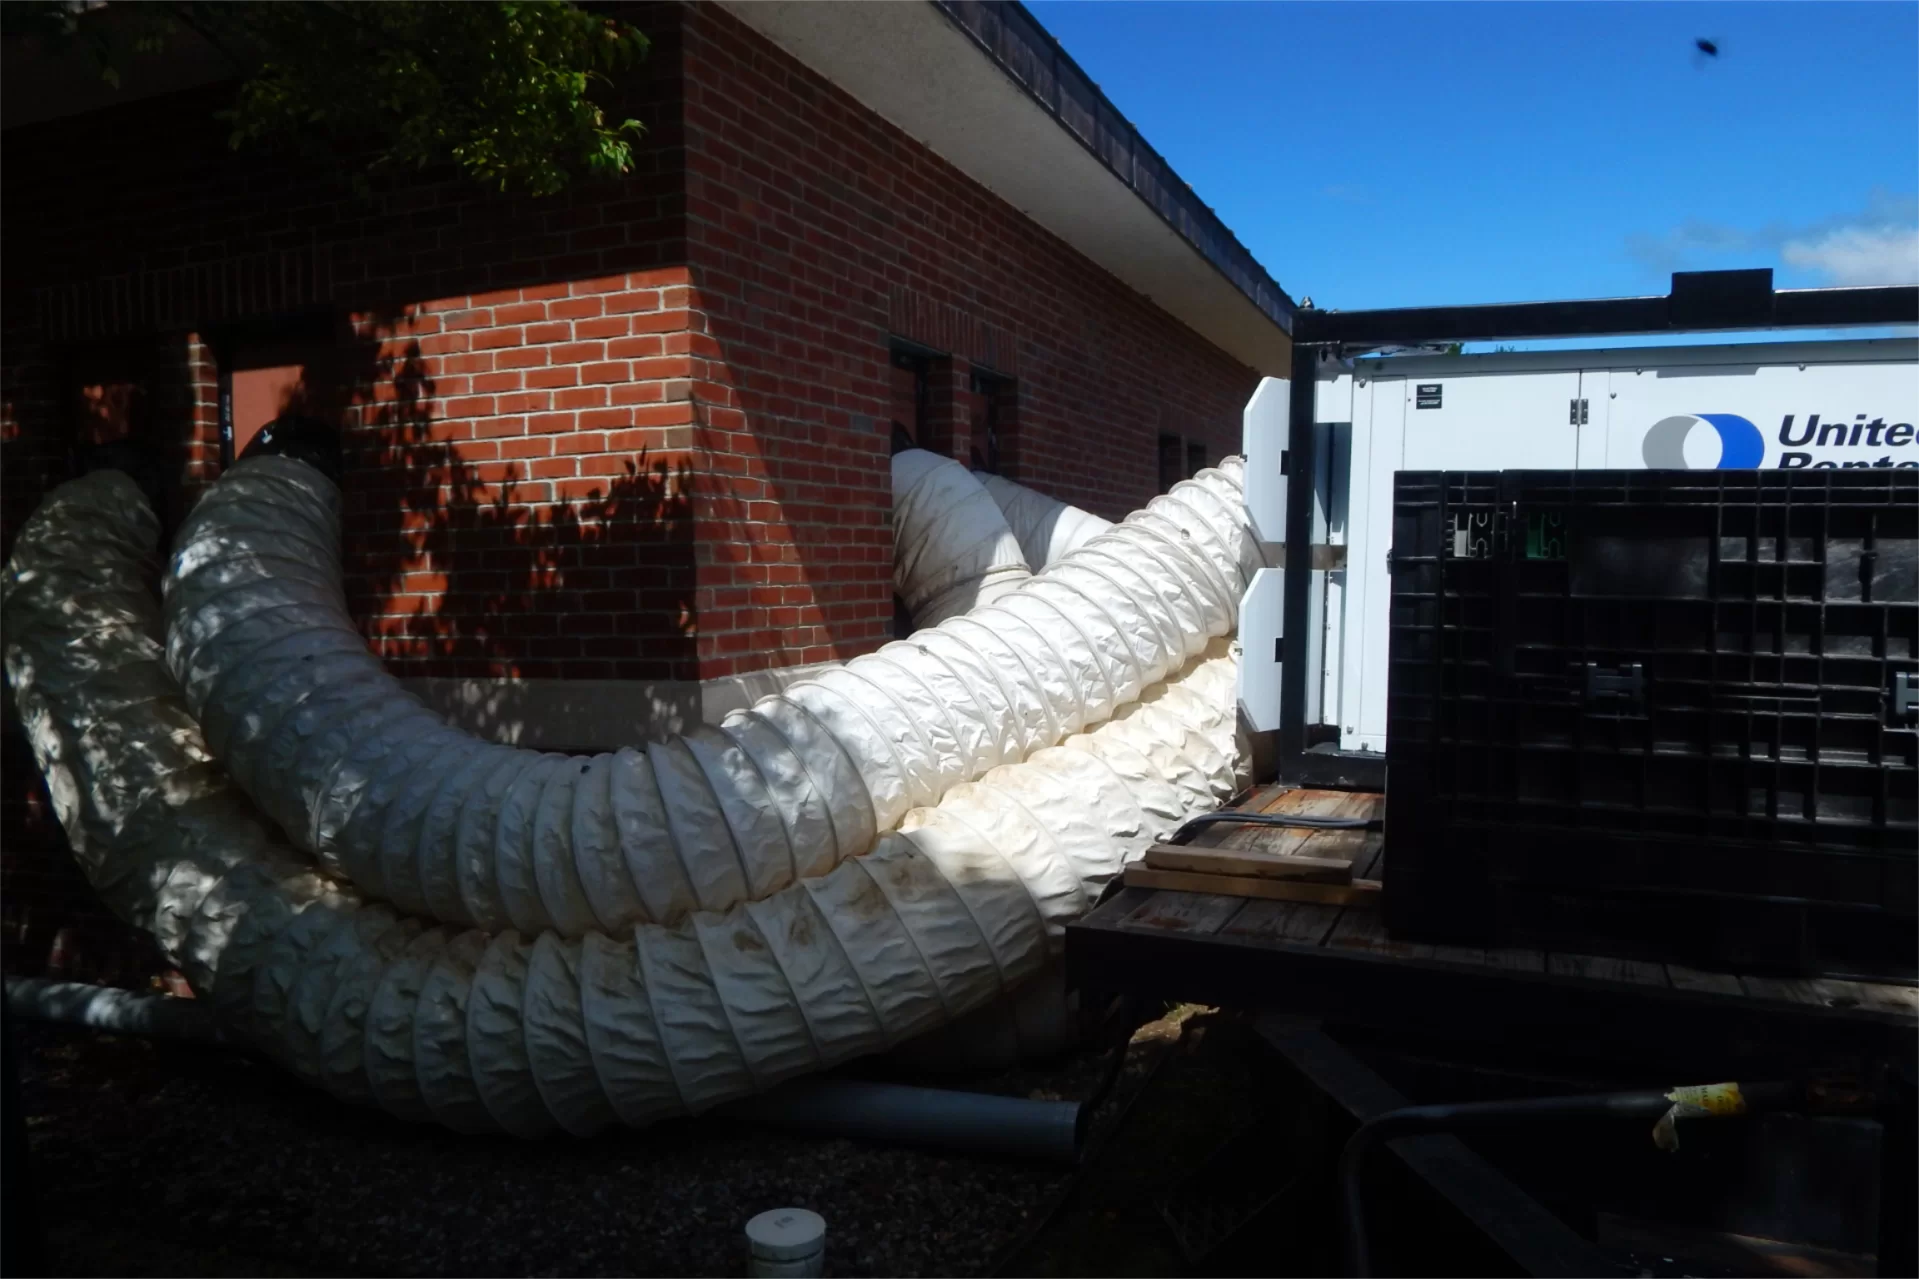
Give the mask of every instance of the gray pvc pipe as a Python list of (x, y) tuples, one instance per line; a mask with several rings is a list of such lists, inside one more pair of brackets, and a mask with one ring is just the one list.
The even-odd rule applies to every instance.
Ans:
[(1065, 1162), (1077, 1161), (1081, 1147), (1080, 1102), (1049, 1102), (877, 1082), (836, 1079), (804, 1079), (719, 1108), (715, 1113), (810, 1133)]
[[(991, 1095), (858, 1080), (806, 1079), (718, 1108), (717, 1114), (809, 1133), (1066, 1162), (1076, 1161), (1080, 1150), (1080, 1103), (1035, 1101)], [(10, 978), (4, 983), (8, 1012), (25, 1019), (86, 1027), (106, 1032), (205, 1042), (221, 1039), (210, 1009), (197, 1001), (82, 983)]]
[(33, 979), (8, 978), (4, 984), (8, 1012), (23, 1019), (87, 1027), (107, 1032), (144, 1035), (159, 1038), (210, 1042), (221, 1038), (209, 1009), (195, 1000), (147, 994), (96, 985)]

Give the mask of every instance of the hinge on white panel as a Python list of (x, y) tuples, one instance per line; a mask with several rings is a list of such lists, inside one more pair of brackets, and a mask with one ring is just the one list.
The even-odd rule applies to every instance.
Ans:
[(1589, 403), (1587, 399), (1580, 398), (1570, 400), (1569, 424), (1577, 426), (1587, 425), (1589, 421)]

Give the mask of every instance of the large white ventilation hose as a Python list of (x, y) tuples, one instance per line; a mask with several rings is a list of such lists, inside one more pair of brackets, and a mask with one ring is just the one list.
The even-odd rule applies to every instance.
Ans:
[(1000, 598), (1032, 577), (1028, 561), (995, 500), (961, 463), (926, 450), (910, 449), (894, 454), (891, 462), (895, 529), (895, 587), (918, 629), (928, 627)]
[(1233, 788), (1232, 661), (1204, 654), (1099, 728), (953, 790), (937, 808), (915, 810), (870, 852), (730, 910), (576, 937), (431, 927), (333, 886), (265, 829), (213, 759), (162, 662), (157, 606), (148, 587), (158, 526), (130, 479), (103, 471), (57, 488), (21, 532), (0, 593), (8, 678), (62, 823), (90, 881), (120, 915), (151, 931), (226, 1026), (337, 1095), (467, 1131), (582, 1132), (702, 1110), (799, 1074), (880, 1049), (983, 1005), (1034, 971), (1101, 881), (1192, 812), (1214, 805)]
[(1114, 527), (1105, 519), (998, 476), (984, 472), (973, 473), (998, 506), (1017, 541), (1026, 563), (1037, 571), (1052, 564)]
[(284, 457), (241, 462), (202, 499), (181, 530), (167, 583), (167, 659), (212, 750), (247, 794), (326, 869), (408, 912), (492, 931), (553, 929), (568, 937), (726, 910), (774, 895), (871, 847), (875, 837), (961, 784), (1106, 720), (1234, 628), (1238, 600), (1261, 554), (1246, 523), (1236, 458), (1183, 484), (990, 605), (793, 685), (722, 722), (661, 744), (580, 759), (485, 743), (449, 726), (388, 674), (350, 621), (340, 583), (338, 490), (313, 467)]

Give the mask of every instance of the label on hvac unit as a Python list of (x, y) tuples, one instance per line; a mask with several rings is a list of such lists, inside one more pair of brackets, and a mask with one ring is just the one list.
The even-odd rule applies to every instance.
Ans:
[(1437, 409), (1442, 407), (1442, 384), (1433, 383), (1431, 384), (1416, 384), (1415, 409)]

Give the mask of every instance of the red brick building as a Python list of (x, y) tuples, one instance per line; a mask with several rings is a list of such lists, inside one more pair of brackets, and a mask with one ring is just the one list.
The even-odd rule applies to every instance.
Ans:
[[(653, 41), (650, 56), (619, 93), (647, 129), (632, 175), (543, 199), (498, 197), (448, 173), (379, 181), (370, 192), (291, 157), (231, 150), (215, 113), (230, 97), (229, 71), (209, 48), (185, 48), (131, 69), (122, 91), (27, 47), (6, 50), (3, 519), (7, 541), (44, 491), (109, 444), (144, 460), (171, 520), (271, 416), (296, 405), (342, 423), (349, 592), (372, 645), (430, 699), (481, 730), (561, 749), (631, 741), (746, 697), (772, 674), (873, 649), (893, 635), (889, 463), (895, 433), (1116, 518), (1194, 467), (1238, 449), (1240, 408), (1261, 374), (1285, 376), (1292, 302), (1021, 7), (946, 0), (878, 5), (782, 3), (635, 5), (629, 16)], [(22, 855), (23, 747), (7, 734), (7, 941), (44, 949), (32, 875), (63, 873)]]

